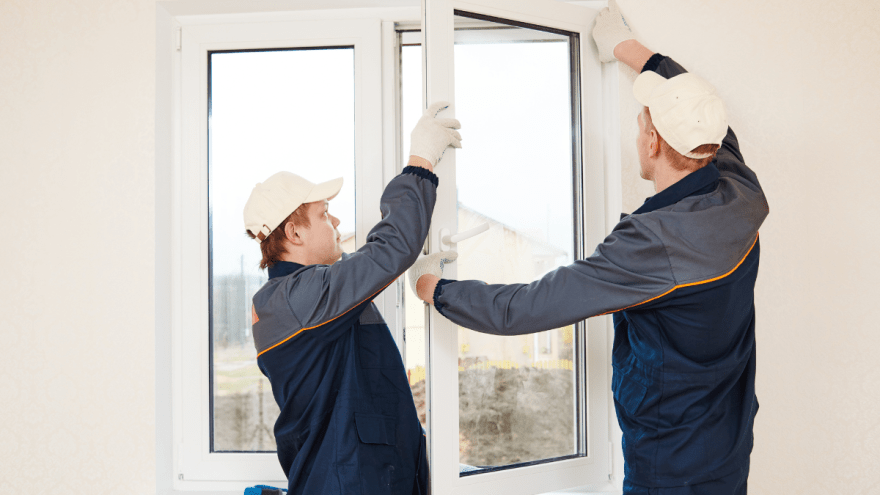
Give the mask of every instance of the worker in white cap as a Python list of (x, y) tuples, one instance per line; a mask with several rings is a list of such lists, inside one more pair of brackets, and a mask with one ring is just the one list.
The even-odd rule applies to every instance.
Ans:
[(758, 231), (769, 210), (756, 174), (745, 165), (736, 137), (728, 125), (724, 105), (710, 82), (687, 72), (672, 59), (653, 52), (636, 41), (614, 0), (598, 15), (593, 33), (602, 62), (621, 61), (640, 73), (634, 84), (634, 96), (644, 107), (637, 117), (638, 137), (636, 141), (642, 177), (653, 182), (656, 193), (632, 214), (626, 215), (589, 257), (560, 268), (529, 284), (489, 285), (481, 281), (442, 280), (442, 262), (425, 257), (410, 270), (419, 296), (456, 324), (481, 332), (500, 335), (518, 335), (567, 326), (593, 316), (613, 313), (615, 328), (612, 387), (619, 423), (623, 432), (624, 478), (623, 493), (631, 495), (729, 495), (746, 493), (754, 418), (758, 408), (755, 392), (755, 328), (754, 289), (759, 259)]
[(288, 494), (427, 494), (426, 444), (399, 351), (387, 327), (372, 299), (414, 263), (425, 242), (435, 202), (438, 179), (433, 170), (447, 147), (461, 147), (458, 120), (434, 117), (448, 104), (439, 102), (428, 108), (412, 132), (409, 164), (386, 188), (379, 203), (383, 218), (368, 234), (365, 245), (352, 254), (342, 253), (337, 220), (328, 207), (342, 186), (342, 178), (316, 184), (290, 172), (279, 172), (254, 188), (243, 211), (246, 233), (258, 241), (263, 255), (261, 267), (268, 268), (269, 280), (253, 297), (253, 333), (259, 368), (271, 383), (280, 414), (274, 428), (278, 457), (288, 481)]

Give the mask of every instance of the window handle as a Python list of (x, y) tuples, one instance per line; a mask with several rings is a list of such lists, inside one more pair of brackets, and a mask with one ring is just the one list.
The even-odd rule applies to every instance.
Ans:
[(440, 235), (442, 250), (448, 250), (454, 248), (454, 245), (462, 241), (482, 233), (489, 229), (489, 223), (483, 223), (483, 224), (463, 232), (451, 235), (448, 229), (445, 228), (440, 230)]

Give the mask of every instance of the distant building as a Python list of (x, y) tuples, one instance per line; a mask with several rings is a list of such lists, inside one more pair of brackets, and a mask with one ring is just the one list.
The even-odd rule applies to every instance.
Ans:
[[(488, 222), (490, 227), (488, 231), (458, 244), (457, 280), (477, 279), (490, 283), (528, 283), (569, 261), (570, 253), (533, 236), (515, 229), (459, 203), (458, 208), (458, 231), (462, 232)], [(459, 327), (458, 336), (460, 367), (513, 367), (570, 368), (573, 330), (570, 326), (559, 331), (550, 331), (520, 336), (502, 337), (484, 334)], [(407, 368), (424, 367), (424, 350), (423, 305), (411, 292), (407, 286), (405, 297), (407, 320)], [(413, 376), (422, 377), (423, 371)]]

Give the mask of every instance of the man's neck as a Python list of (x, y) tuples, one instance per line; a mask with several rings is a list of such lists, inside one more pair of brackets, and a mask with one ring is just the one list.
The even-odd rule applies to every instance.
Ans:
[(691, 173), (691, 170), (675, 170), (670, 164), (666, 163), (661, 166), (656, 167), (655, 174), (653, 178), (655, 193), (659, 193), (676, 183)]
[(286, 261), (296, 263), (305, 266), (316, 264), (325, 264), (329, 265), (335, 263), (338, 259), (329, 262), (325, 260), (319, 260), (305, 253), (294, 251), (296, 252), (287, 251), (279, 257), (281, 261)]
[(287, 251), (279, 257), (281, 261), (285, 261), (299, 264), (304, 266), (317, 263), (311, 260), (304, 253), (294, 252)]

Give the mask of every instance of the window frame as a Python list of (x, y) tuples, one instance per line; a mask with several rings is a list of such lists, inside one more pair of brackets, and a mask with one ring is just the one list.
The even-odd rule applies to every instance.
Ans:
[[(371, 25), (370, 41), (381, 50), (376, 68), (381, 79), (376, 106), (381, 132), (371, 153), (372, 169), (383, 171), (364, 178), (364, 158), (359, 155), (356, 243), (359, 247), (370, 228), (379, 220), (378, 201), (384, 186), (398, 174), (407, 157), (401, 148), (400, 110), (397, 23), (421, 23), (421, 11), (404, 0), (283, 0), (259, 6), (246, 2), (212, 5), (200, 2), (158, 2), (157, 7), (156, 275), (156, 376), (157, 492), (241, 493), (243, 488), (261, 483), (286, 485), (275, 454), (255, 453), (235, 454), (198, 452), (207, 445), (204, 435), (210, 422), (206, 413), (197, 427), (186, 424), (194, 410), (207, 411), (208, 343), (207, 269), (207, 195), (206, 157), (193, 158), (190, 144), (198, 141), (200, 153), (207, 154), (207, 131), (191, 132), (194, 122), (185, 107), (190, 99), (184, 84), (185, 56), (188, 50), (230, 49), (231, 45), (214, 45), (195, 36), (197, 30), (224, 25), (259, 25), (287, 23), (323, 23), (338, 26), (358, 20)], [(619, 198), (619, 166), (611, 149), (603, 161), (612, 173), (598, 183), (586, 184), (586, 195), (598, 193), (603, 203), (600, 208), (590, 202), (585, 213), (587, 246), (596, 245), (597, 227), (604, 231), (620, 210), (614, 200), (606, 210), (606, 200)], [(376, 300), (404, 356), (402, 301), (405, 291), (399, 281)], [(603, 373), (590, 373), (590, 388), (597, 386), (596, 399), (604, 389), (605, 414), (591, 412), (591, 425), (603, 416), (606, 424), (599, 434), (606, 437), (613, 412), (610, 396), (610, 364)], [(590, 333), (602, 334), (591, 353), (609, 357), (611, 328), (608, 316), (590, 326)], [(542, 479), (543, 490), (553, 489), (552, 470), (519, 472), (516, 477), (522, 482), (524, 473)], [(605, 95), (616, 96), (616, 66), (613, 72), (602, 70)], [(620, 134), (614, 125), (615, 111), (605, 117), (605, 129), (599, 129), (607, 142)], [(207, 107), (201, 111), (201, 125), (207, 126)], [(357, 40), (345, 44), (338, 39), (328, 45), (365, 43)], [(571, 2), (595, 7), (600, 2)], [(344, 39), (355, 39), (350, 29)], [(192, 284), (204, 284), (200, 293)], [(356, 133), (365, 127), (356, 123)], [(195, 353), (199, 359), (185, 359)], [(469, 479), (483, 480), (483, 474)], [(432, 228), (432, 238), (440, 230)], [(290, 48), (290, 43), (275, 46)], [(232, 49), (248, 48), (239, 44)], [(607, 180), (617, 176), (617, 183)], [(196, 327), (198, 332), (184, 331)]]
[[(177, 221), (172, 238), (172, 381), (174, 465), (178, 475), (174, 485), (180, 488), (243, 487), (262, 482), (287, 483), (274, 453), (211, 452), (209, 339), (208, 228), (208, 127), (207, 112), (208, 56), (212, 51), (330, 46), (353, 46), (355, 63), (355, 143), (356, 245), (362, 245), (370, 227), (380, 220), (378, 205), (383, 185), (381, 67), (375, 61), (381, 58), (381, 21), (372, 17), (323, 19), (312, 11), (306, 20), (287, 15), (287, 19), (253, 22), (252, 18), (235, 19), (228, 16), (195, 16), (177, 18), (181, 28), (179, 116), (180, 122), (179, 164), (173, 177), (175, 192), (171, 217)], [(387, 298), (383, 296), (376, 302), (383, 308)]]
[[(467, 495), (494, 492), (522, 495), (599, 483), (611, 476), (611, 445), (609, 441), (609, 398), (606, 392), (610, 382), (608, 329), (611, 323), (608, 316), (590, 318), (578, 332), (578, 363), (586, 357), (586, 367), (578, 370), (578, 383), (587, 385), (579, 391), (580, 402), (578, 424), (583, 424), (587, 434), (584, 456), (461, 477), (458, 472), (459, 448), (458, 380), (427, 380), (428, 423), (430, 430), (444, 431), (443, 435), (430, 435), (429, 453), (432, 469), (432, 489), (438, 493)], [(454, 11), (461, 11), (578, 33), (580, 49), (577, 58), (579, 69), (581, 192), (584, 204), (574, 219), (581, 222), (586, 246), (597, 246), (606, 235), (604, 186), (606, 182), (603, 133), (602, 68), (591, 42), (591, 28), (598, 11), (580, 6), (537, 0), (518, 0), (514, 5), (508, 0), (423, 0), (422, 47), (427, 76), (424, 82), (427, 101), (450, 101), (453, 106), (441, 116), (454, 118)], [(427, 332), (427, 376), (457, 377), (458, 344), (456, 326), (432, 310)], [(443, 183), (455, 183), (456, 150), (447, 150), (443, 165), (436, 170), (441, 182), (430, 237), (430, 252), (442, 251), (439, 232), (445, 228), (455, 232), (456, 188), (442, 188)], [(445, 269), (444, 277), (455, 279), (457, 268), (453, 263)]]

